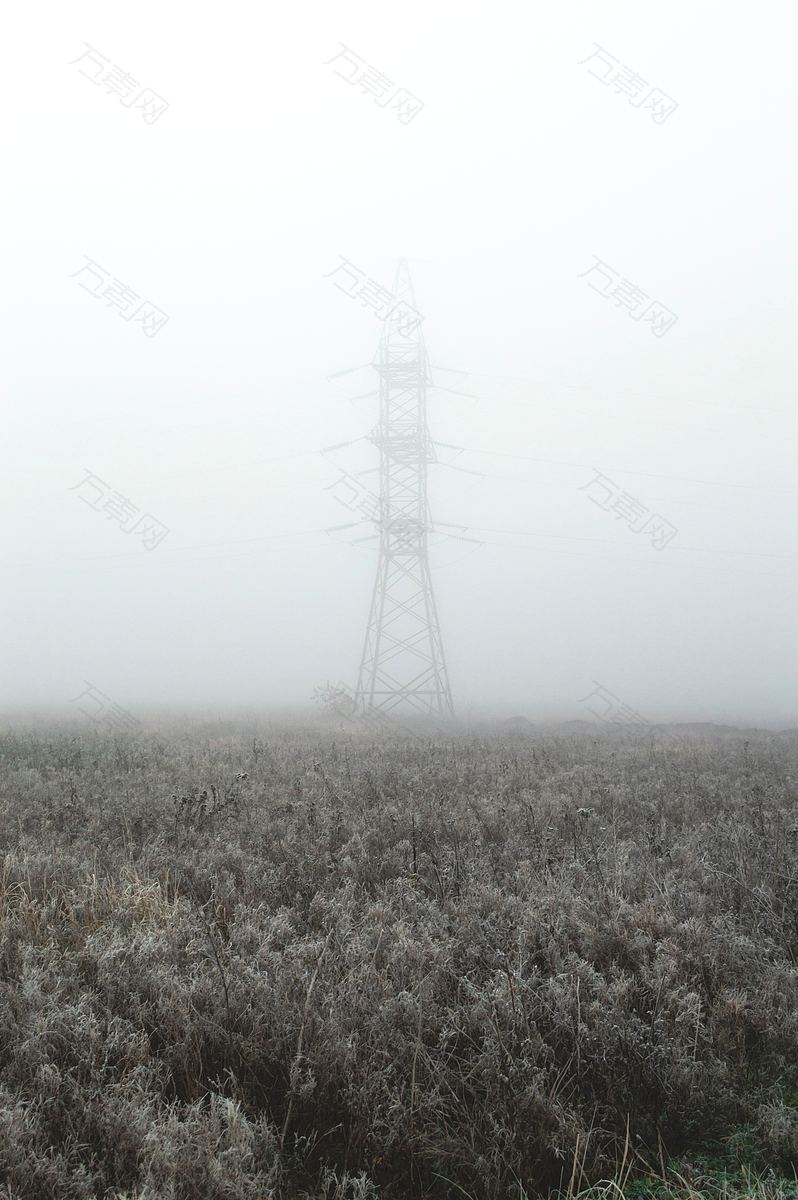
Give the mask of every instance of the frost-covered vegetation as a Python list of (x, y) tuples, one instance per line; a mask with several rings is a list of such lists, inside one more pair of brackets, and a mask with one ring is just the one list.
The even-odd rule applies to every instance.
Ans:
[(101, 736), (89, 728), (8, 732), (1, 740), (0, 851), (0, 1194), (25, 1200), (266, 1198), (525, 1197), (550, 1191), (618, 1197), (618, 1178), (630, 1195), (796, 1195), (792, 1174), (798, 1156), (798, 738), (789, 734), (515, 733), (374, 742), (367, 737), (297, 729), (165, 728), (127, 737)]

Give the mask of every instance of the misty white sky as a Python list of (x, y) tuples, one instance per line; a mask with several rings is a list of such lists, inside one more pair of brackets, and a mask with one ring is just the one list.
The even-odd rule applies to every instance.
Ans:
[[(330, 279), (342, 256), (390, 290), (398, 256), (409, 257), (435, 382), (473, 395), (430, 392), (429, 427), (444, 447), (429, 476), (433, 514), (484, 545), (433, 536), (432, 571), (457, 711), (580, 719), (596, 679), (646, 718), (796, 723), (796, 699), (796, 289), (795, 6), (784, 3), (474, 3), (118, 4), (15, 5), (1, 48), (4, 98), (3, 343), (3, 705), (64, 706), (90, 681), (132, 712), (152, 704), (299, 705), (325, 680), (355, 682), (377, 559), (370, 527), (325, 532), (356, 517), (335, 500), (337, 476), (377, 466), (367, 435), (377, 418), (373, 368), (327, 381), (327, 376), (371, 362), (381, 330), (377, 316)], [(170, 531), (155, 549), (80, 498), (87, 469)], [(341, 43), (392, 81), (424, 103), (413, 119), (342, 77)], [(627, 282), (679, 319), (661, 338), (602, 289)], [(679, 531), (664, 549), (593, 495), (660, 515)], [(81, 270), (88, 256), (139, 296), (131, 308), (114, 307)], [(169, 315), (153, 337), (132, 313), (142, 299)], [(679, 105), (664, 121), (645, 99), (655, 87)], [(169, 103), (160, 116), (135, 101), (145, 87)], [(112, 89), (115, 65), (130, 74), (126, 105)], [(613, 481), (613, 499), (589, 486), (596, 469)], [(615, 270), (615, 283), (588, 271), (598, 257)], [(86, 42), (105, 59), (82, 58)]]

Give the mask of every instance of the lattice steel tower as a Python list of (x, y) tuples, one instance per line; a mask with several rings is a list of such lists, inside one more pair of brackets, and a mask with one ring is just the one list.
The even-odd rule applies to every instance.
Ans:
[(399, 303), (386, 318), (374, 366), (380, 378), (380, 421), (369, 438), (380, 451), (379, 560), (356, 692), (357, 703), (365, 710), (411, 707), (424, 714), (453, 715), (453, 705), (428, 560), (428, 534), (432, 525), (427, 492), (427, 466), (436, 459), (427, 424), (427, 387), (432, 383), (420, 320), (409, 319), (408, 309), (416, 313), (413, 289), (406, 260), (398, 263), (393, 292)]

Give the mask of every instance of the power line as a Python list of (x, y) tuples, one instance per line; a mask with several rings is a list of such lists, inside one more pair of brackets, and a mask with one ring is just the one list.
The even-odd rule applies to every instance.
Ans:
[[(769, 488), (751, 484), (731, 483), (714, 480), (706, 480), (687, 477), (640, 471), (633, 468), (616, 466), (605, 464), (606, 470), (657, 479), (734, 489), (758, 491), (769, 494), (786, 495), (798, 495), (798, 490)], [(437, 441), (438, 445), (464, 452), (545, 464), (573, 467), (595, 471), (595, 464), (566, 460), (520, 455), (512, 453), (465, 446), (456, 446)]]
[[(469, 526), (479, 532), (489, 532), (514, 536), (521, 536), (598, 543), (615, 546), (620, 544), (610, 539), (603, 539), (578, 535), (542, 533), (537, 531), (519, 530), (507, 530), (475, 526)], [(680, 553), (715, 554), (731, 556), (775, 558), (793, 561), (798, 561), (798, 555), (781, 554), (766, 552), (725, 550), (721, 549), (688, 547), (670, 545), (669, 551), (675, 550)], [(486, 543), (485, 544), (501, 545), (502, 543)]]

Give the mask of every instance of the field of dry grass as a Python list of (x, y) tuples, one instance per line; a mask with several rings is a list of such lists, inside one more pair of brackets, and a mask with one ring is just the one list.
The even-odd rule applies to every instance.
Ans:
[(0, 1195), (28, 1200), (113, 1200), (420, 1197), (523, 1198), (554, 1191), (598, 1196), (795, 1195), (798, 1129), (798, 736), (700, 731), (665, 738), (656, 733), (505, 733), (384, 741), (327, 730), (176, 725), (128, 736), (104, 736), (87, 726), (10, 732), (0, 738)]

